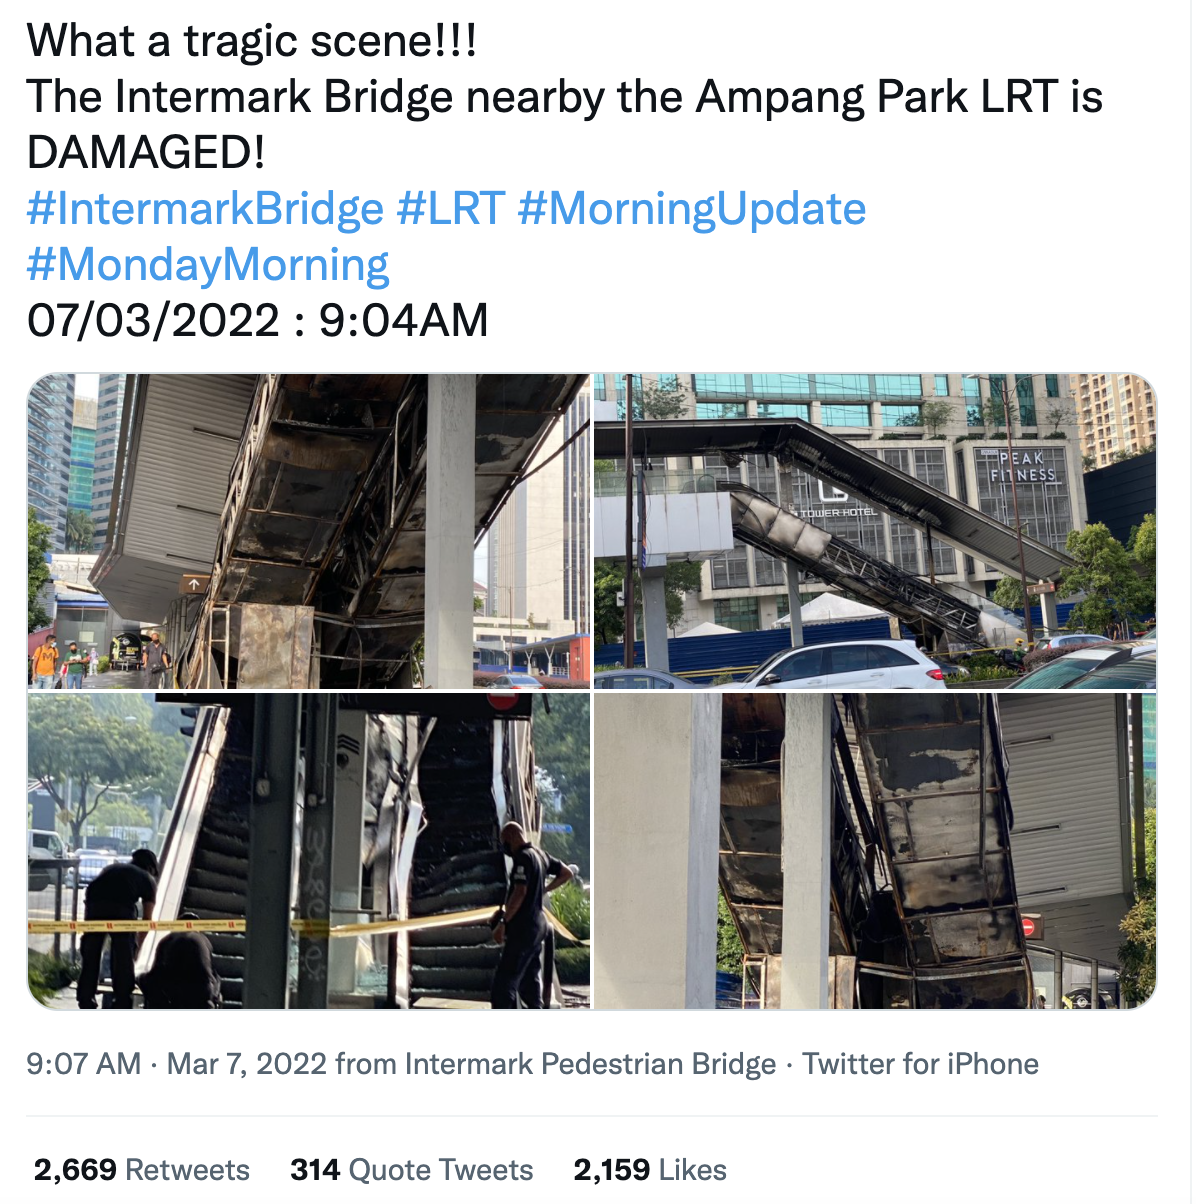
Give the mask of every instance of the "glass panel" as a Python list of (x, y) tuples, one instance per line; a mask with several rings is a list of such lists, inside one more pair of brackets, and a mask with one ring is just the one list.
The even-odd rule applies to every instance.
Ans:
[(936, 374), (934, 379), (935, 381), (935, 394), (939, 397), (945, 397), (949, 396), (948, 381), (948, 374)]
[(829, 426), (868, 427), (870, 423), (870, 407), (866, 405), (833, 405), (823, 404), (821, 411), (822, 425)]
[(980, 386), (980, 380), (976, 377), (969, 377), (965, 376), (962, 380), (962, 394), (965, 398), (972, 399), (979, 399), (981, 395)]
[[(1014, 465), (1020, 515), (1025, 533), (1031, 537), (1060, 550), (1064, 549), (1071, 524), (1071, 508), (1068, 493), (1067, 457), (1065, 449), (1053, 446), (1031, 449), (1023, 447), (1014, 449)], [(980, 446), (974, 449), (978, 488), (977, 506), (984, 513), (1011, 527), (1014, 523), (1011, 475), (1006, 448)]]
[(714, 609), (715, 622), (720, 625), (734, 628), (739, 631), (755, 631), (759, 629), (759, 615), (757, 601), (753, 598), (734, 598), (736, 599), (715, 600)]
[(916, 374), (883, 374), (874, 376), (874, 396), (880, 399), (897, 398), (916, 398), (921, 396), (921, 376)]
[(763, 402), (758, 405), (758, 418), (798, 418), (809, 422), (809, 404), (791, 403), (771, 403)]
[(821, 398), (871, 398), (871, 384), (867, 374), (815, 374), (814, 379), (815, 395)]
[(605, 374), (593, 374), (593, 396), (595, 401), (604, 401), (607, 399)]
[(1036, 410), (1033, 393), (1033, 377), (1028, 376), (1019, 376), (1016, 380), (1016, 385), (1019, 408), (1019, 420), (1022, 426), (1032, 426), (1037, 425)]
[(676, 391), (678, 388), (678, 375), (675, 373), (657, 373), (658, 388), (666, 392)]
[(921, 407), (916, 405), (883, 405), (882, 410), (882, 422), (885, 427), (922, 427)]
[(1045, 374), (1045, 390), (1047, 398), (1058, 398), (1060, 395), (1059, 391), (1058, 374)]
[(708, 402), (698, 402), (696, 408), (697, 419), (733, 419), (746, 417), (746, 402), (737, 403), (729, 402), (718, 403)]
[(1030, 950), (1029, 955), (1035, 994), (1039, 1000), (1040, 1006), (1047, 1009), (1058, 1009), (1059, 1001), (1055, 999), (1054, 958), (1052, 954)]
[(752, 393), (758, 398), (767, 398), (804, 397), (809, 396), (810, 391), (808, 374), (752, 374)]
[(743, 397), (747, 396), (746, 374), (700, 374), (694, 373), (694, 391), (700, 397)]

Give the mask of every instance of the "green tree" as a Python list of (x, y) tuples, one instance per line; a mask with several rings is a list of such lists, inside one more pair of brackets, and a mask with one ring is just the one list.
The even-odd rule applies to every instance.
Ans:
[(1118, 926), (1127, 939), (1120, 945), (1118, 955), (1121, 966), (1121, 987), (1127, 1001), (1138, 1005), (1148, 1000), (1155, 988), (1156, 968), (1156, 851), (1157, 809), (1149, 808), (1145, 813), (1146, 877), (1137, 883), (1137, 900)]
[(1154, 592), (1152, 586), (1139, 573), (1129, 551), (1116, 540), (1105, 524), (1097, 523), (1069, 532), (1065, 548), (1077, 565), (1065, 573), (1060, 582), (1059, 591), (1064, 596), (1082, 592), (1085, 596), (1074, 608), (1068, 622), (1069, 629), (1101, 632), (1113, 622), (1120, 622), (1154, 610)]
[(49, 624), (49, 615), (40, 601), (40, 594), (50, 580), (50, 570), (46, 558), (51, 549), (51, 528), (37, 520), (35, 509), (30, 505), (28, 512), (28, 629), (29, 633)]
[(1142, 523), (1132, 529), (1127, 544), (1133, 559), (1139, 567), (1153, 596), (1156, 586), (1156, 542), (1157, 528), (1155, 514), (1145, 515)]
[(1052, 427), (1052, 432), (1059, 433), (1061, 425), (1075, 425), (1076, 416), (1074, 408), (1058, 403), (1047, 410), (1046, 417)]
[(1096, 457), (1090, 454), (1086, 454), (1082, 456), (1082, 471), (1087, 472), (1095, 469), (1097, 464)]
[(559, 801), (545, 802), (545, 822), (571, 825), (572, 833), (545, 833), (542, 842), (546, 851), (577, 866), (583, 878), (588, 878), (590, 870), (590, 750), (589, 693), (577, 692), (553, 692), (549, 699), (551, 709), (546, 713), (537, 712), (533, 721), (536, 766), (550, 777), (559, 795)]
[(1003, 431), (1006, 425), (1005, 408), (1003, 400), (991, 395), (982, 406), (982, 415), (984, 423), (988, 426), (994, 427), (997, 432)]
[(718, 905), (716, 957), (718, 970), (741, 975), (743, 971), (743, 946), (720, 885), (718, 893)]
[(28, 771), (54, 798), (64, 822), (70, 826), (72, 847), (80, 848), (85, 828), (110, 790), (137, 795), (164, 770), (165, 754), (162, 738), (145, 722), (131, 721), (97, 709), (87, 695), (80, 699), (30, 698), (28, 725)]
[(1024, 609), (1024, 598), (1020, 579), (1004, 575), (994, 589), (992, 599), (995, 604), (1006, 609), (1020, 611)]
[(950, 422), (955, 413), (955, 407), (953, 403), (945, 400), (923, 402), (920, 408), (921, 424), (930, 437), (935, 437), (943, 426)]
[(89, 553), (92, 549), (95, 532), (95, 526), (90, 512), (82, 509), (68, 508), (66, 526), (66, 551), (76, 553)]
[[(623, 637), (624, 611), (617, 603), (617, 596), (623, 587), (623, 564), (617, 561), (603, 560), (594, 562), (594, 602), (595, 632), (600, 644), (620, 642)], [(699, 589), (701, 581), (701, 562), (671, 561), (666, 567), (665, 580), (666, 623), (671, 630), (680, 620), (684, 607), (684, 594)], [(642, 610), (640, 581), (637, 573), (633, 579), (636, 610)]]

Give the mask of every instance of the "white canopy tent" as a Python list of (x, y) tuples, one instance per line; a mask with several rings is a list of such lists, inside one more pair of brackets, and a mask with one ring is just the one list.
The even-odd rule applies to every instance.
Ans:
[[(886, 612), (832, 592), (824, 592), (801, 608), (802, 624), (869, 618), (888, 617)], [(790, 627), (790, 616), (786, 615), (774, 622), (773, 629)]]

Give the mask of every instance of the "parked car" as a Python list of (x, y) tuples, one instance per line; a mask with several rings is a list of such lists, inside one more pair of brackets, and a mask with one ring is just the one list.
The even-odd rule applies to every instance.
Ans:
[(61, 860), (68, 856), (65, 846), (57, 833), (51, 830), (32, 829), (27, 831), (28, 879), (28, 891), (40, 891), (54, 882), (57, 870), (37, 865), (39, 861)]
[(696, 684), (662, 671), (643, 668), (635, 668), (601, 672), (595, 676), (593, 684), (595, 689), (697, 689)]
[(963, 666), (942, 658), (937, 657), (933, 657), (934, 662), (943, 670), (944, 679), (958, 678), (963, 679), (970, 677), (970, 673), (968, 669)]
[(1151, 651), (1140, 656), (1101, 666), (1073, 683), (1067, 688), (1081, 690), (1117, 690), (1122, 691), (1155, 690), (1157, 681), (1157, 652)]
[(766, 689), (852, 690), (875, 689), (945, 690), (944, 670), (910, 642), (895, 640), (870, 640), (823, 644), (782, 650), (766, 661), (743, 680), (714, 688), (723, 691)]
[[(112, 853), (83, 850), (78, 853), (78, 866), (77, 870), (80, 886), (88, 886), (102, 870), (114, 862), (120, 859), (118, 854)], [(65, 884), (70, 887), (74, 886), (76, 869), (66, 871)]]
[(1124, 661), (1135, 659), (1155, 652), (1156, 646), (1153, 641), (1133, 641), (1115, 642), (1105, 641), (1100, 644), (1082, 647), (1067, 653), (1026, 674), (1008, 687), (1012, 690), (1070, 689), (1076, 686), (1081, 679), (1098, 670), (1110, 669)]
[(530, 674), (518, 673), (507, 673), (496, 678), (491, 688), (501, 690), (539, 690), (544, 688), (540, 680)]
[(1035, 643), (1035, 651), (1047, 648), (1069, 648), (1109, 642), (1108, 637), (1099, 634), (1070, 632), (1066, 632), (1048, 637), (1042, 637)]

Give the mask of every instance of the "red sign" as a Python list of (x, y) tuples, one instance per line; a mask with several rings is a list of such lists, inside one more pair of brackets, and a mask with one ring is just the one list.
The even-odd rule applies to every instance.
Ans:
[(1035, 915), (1023, 915), (1021, 919), (1024, 936), (1029, 939), (1042, 939), (1044, 930), (1043, 918), (1039, 913)]
[(513, 694), (502, 694), (492, 693), (488, 695), (488, 700), (491, 706), (497, 711), (507, 711), (512, 709), (517, 705), (518, 701), (517, 697)]

